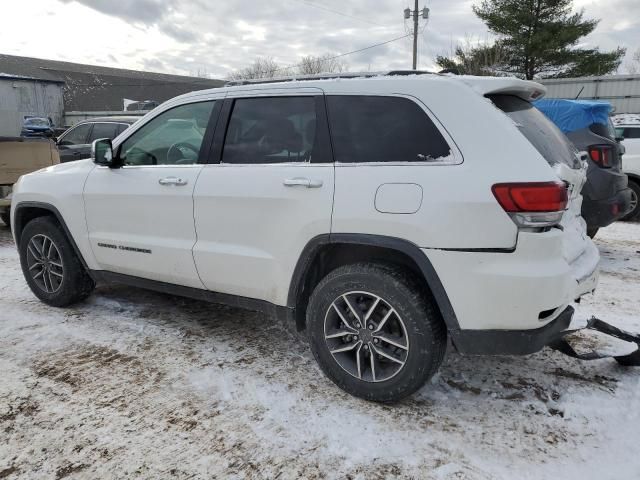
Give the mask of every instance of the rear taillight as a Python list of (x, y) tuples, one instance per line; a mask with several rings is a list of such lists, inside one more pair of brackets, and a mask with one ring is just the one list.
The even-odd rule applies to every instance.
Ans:
[(547, 227), (556, 225), (561, 221), (563, 213), (567, 206), (568, 200), (568, 192), (566, 184), (559, 182), (534, 182), (532, 183), (509, 183), (497, 184), (492, 187), (492, 191), (495, 197), (504, 210), (509, 214), (518, 227)]
[(591, 160), (595, 163), (602, 168), (610, 168), (613, 166), (613, 162), (614, 150), (612, 146), (608, 145), (593, 145), (588, 149)]

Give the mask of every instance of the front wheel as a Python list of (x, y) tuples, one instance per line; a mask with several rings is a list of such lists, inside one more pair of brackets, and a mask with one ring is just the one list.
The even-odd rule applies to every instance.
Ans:
[(59, 307), (64, 307), (84, 299), (91, 293), (95, 285), (85, 270), (68, 239), (56, 221), (51, 217), (38, 217), (27, 224), (21, 234), (19, 249), (21, 266), (26, 280), (31, 290), (40, 300), (49, 305)]
[(441, 364), (446, 350), (447, 334), (442, 317), (431, 301), (410, 274), (394, 267), (378, 264), (364, 263), (344, 266), (331, 272), (316, 287), (310, 299), (307, 311), (307, 328), (311, 350), (324, 373), (338, 386), (349, 393), (367, 400), (383, 402), (397, 401), (413, 393), (432, 377)]

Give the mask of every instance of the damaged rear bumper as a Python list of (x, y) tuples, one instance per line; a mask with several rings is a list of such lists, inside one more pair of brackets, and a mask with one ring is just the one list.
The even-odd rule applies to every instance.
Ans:
[(547, 345), (556, 341), (562, 337), (569, 326), (574, 313), (573, 307), (568, 306), (553, 320), (540, 328), (528, 330), (460, 330), (451, 333), (453, 342), (457, 350), (462, 354), (475, 355), (524, 355), (537, 352)]

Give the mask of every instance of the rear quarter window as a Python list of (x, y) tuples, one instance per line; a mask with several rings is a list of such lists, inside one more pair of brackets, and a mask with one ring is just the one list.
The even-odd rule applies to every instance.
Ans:
[(561, 162), (573, 168), (580, 168), (581, 164), (575, 147), (555, 124), (529, 102), (512, 95), (490, 95), (488, 97), (494, 105), (509, 117), (527, 139), (552, 167)]
[(436, 162), (450, 160), (452, 153), (448, 143), (423, 109), (408, 98), (384, 96), (332, 95), (327, 97), (328, 111), (335, 161), (342, 163), (403, 162)]

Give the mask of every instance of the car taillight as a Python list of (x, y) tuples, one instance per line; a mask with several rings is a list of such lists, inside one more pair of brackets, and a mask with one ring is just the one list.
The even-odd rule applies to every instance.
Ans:
[(534, 182), (530, 183), (507, 183), (497, 184), (492, 187), (492, 192), (501, 206), (519, 227), (547, 227), (557, 225), (561, 220), (568, 203), (568, 192), (566, 184), (559, 182)]
[(589, 147), (589, 154), (592, 161), (602, 168), (611, 168), (613, 164), (613, 160), (614, 150), (612, 146), (608, 145), (595, 145)]

